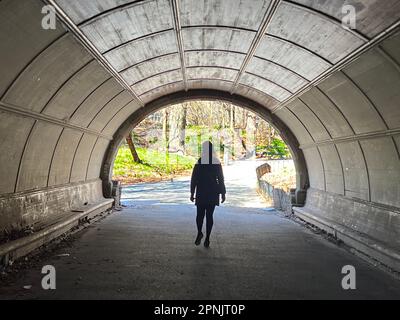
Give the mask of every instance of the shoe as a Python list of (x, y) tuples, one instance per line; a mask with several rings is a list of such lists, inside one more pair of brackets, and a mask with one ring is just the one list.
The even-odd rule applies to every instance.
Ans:
[(210, 242), (208, 238), (206, 238), (204, 242), (204, 246), (205, 248), (209, 248)]
[(196, 246), (200, 245), (201, 240), (203, 237), (203, 233), (202, 232), (198, 233), (198, 234), (195, 241), (195, 245), (198, 245)]

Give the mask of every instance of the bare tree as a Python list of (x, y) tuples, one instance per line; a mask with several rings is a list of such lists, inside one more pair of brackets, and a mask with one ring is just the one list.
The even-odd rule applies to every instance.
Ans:
[(126, 141), (130, 149), (133, 159), (135, 163), (140, 163), (142, 162), (141, 159), (140, 159), (134, 144), (133, 141), (131, 133), (126, 137)]
[(165, 144), (165, 150), (166, 160), (166, 164), (169, 165), (169, 112), (168, 108), (165, 108), (164, 110), (163, 123), (163, 137)]
[(186, 119), (187, 111), (187, 107), (186, 104), (172, 106), (170, 116), (169, 145), (170, 149), (184, 153), (185, 151), (185, 134), (187, 122)]

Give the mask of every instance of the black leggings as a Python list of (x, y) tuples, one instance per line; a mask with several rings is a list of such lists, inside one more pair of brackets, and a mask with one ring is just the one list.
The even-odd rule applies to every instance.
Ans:
[(203, 206), (198, 205), (197, 208), (197, 214), (196, 221), (199, 234), (202, 230), (203, 223), (205, 215), (206, 215), (206, 237), (209, 238), (213, 225), (213, 215), (215, 207), (215, 205)]

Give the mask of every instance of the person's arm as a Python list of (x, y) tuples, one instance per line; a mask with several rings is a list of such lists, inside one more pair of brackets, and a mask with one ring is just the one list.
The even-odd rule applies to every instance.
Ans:
[(193, 203), (194, 200), (194, 198), (195, 190), (197, 185), (198, 175), (198, 164), (195, 164), (194, 168), (193, 169), (191, 179), (190, 190), (191, 194), (190, 199)]
[(224, 203), (226, 198), (226, 190), (224, 180), (224, 178), (223, 171), (221, 163), (218, 167), (218, 180), (220, 187), (221, 198), (222, 197), (221, 203)]

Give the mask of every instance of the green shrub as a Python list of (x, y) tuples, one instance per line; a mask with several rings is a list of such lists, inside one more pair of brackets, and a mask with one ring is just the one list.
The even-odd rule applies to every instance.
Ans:
[(272, 140), (270, 145), (260, 146), (257, 147), (256, 151), (271, 159), (290, 159), (291, 155), (289, 150), (285, 143), (281, 140), (276, 138)]

